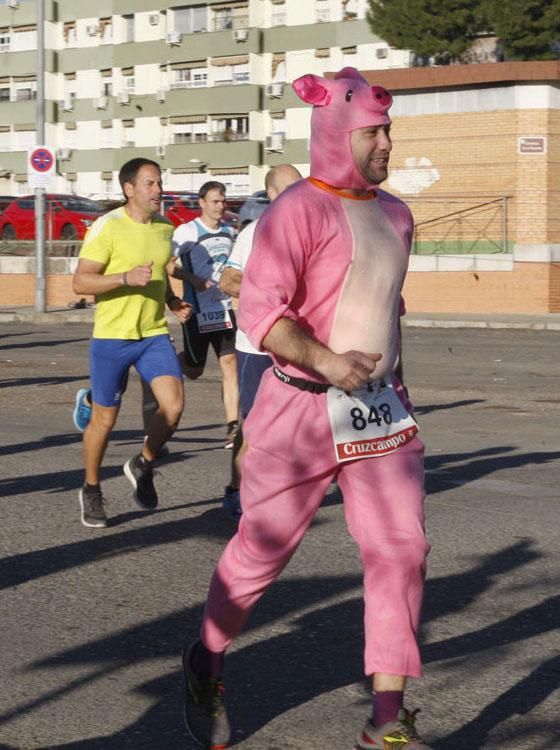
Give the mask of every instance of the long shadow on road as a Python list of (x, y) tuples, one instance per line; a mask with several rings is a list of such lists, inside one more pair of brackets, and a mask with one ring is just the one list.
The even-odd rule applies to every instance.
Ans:
[[(227, 660), (228, 703), (236, 728), (235, 742), (249, 737), (278, 716), (321, 695), (356, 682), (362, 670), (363, 610), (361, 596), (352, 596), (361, 586), (360, 576), (280, 580), (262, 600), (246, 630), (259, 629), (291, 614), (291, 630), (232, 652)], [(48, 693), (2, 717), (3, 722), (34, 710), (37, 706), (68, 695), (89, 681), (103, 681), (113, 672), (128, 665), (163, 657), (178, 656), (183, 643), (196, 636), (202, 609), (199, 605), (57, 654), (44, 661), (27, 666), (27, 670), (54, 669), (58, 666), (91, 665), (90, 674), (52, 694)], [(105, 736), (48, 747), (117, 750), (130, 744), (146, 750), (161, 746), (161, 738), (165, 736), (165, 747), (190, 750), (196, 746), (185, 736), (180, 717), (182, 685), (179, 669), (129, 689), (140, 691), (154, 702), (152, 708), (127, 727), (110, 737)], [(560, 597), (554, 597), (480, 630), (423, 646), (426, 662), (457, 659), (469, 654), (472, 669), (484, 669), (485, 658), (499, 658), (494, 649), (514, 648), (517, 642), (550, 632), (558, 623)], [(497, 577), (509, 575), (540, 557), (530, 541), (525, 540), (480, 559), (466, 572), (427, 581), (425, 623), (452, 613), (466, 612), (475, 599), (492, 587)], [(524, 708), (537, 706), (557, 687), (558, 657), (544, 663), (482, 710), (477, 718), (451, 736), (434, 742), (434, 749), (472, 750), (479, 747), (488, 732)], [(320, 603), (344, 595), (344, 601), (317, 608)], [(364, 713), (370, 699), (364, 694)], [(516, 736), (511, 738), (514, 745), (523, 738)], [(297, 613), (315, 606), (315, 610)]]

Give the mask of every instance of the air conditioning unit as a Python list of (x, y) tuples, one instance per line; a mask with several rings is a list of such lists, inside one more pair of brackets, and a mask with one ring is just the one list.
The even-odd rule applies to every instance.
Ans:
[(248, 40), (249, 30), (246, 28), (241, 28), (233, 30), (233, 37), (236, 42), (243, 42)]
[(156, 100), (162, 103), (165, 101), (166, 97), (166, 93), (164, 89), (159, 89), (156, 93)]
[(149, 22), (150, 25), (154, 26), (159, 25), (160, 19), (160, 15), (156, 13), (154, 14), (150, 14), (148, 18)]
[(125, 105), (130, 103), (130, 95), (128, 91), (123, 91), (118, 95), (118, 100), (121, 105)]
[(176, 46), (181, 44), (181, 33), (179, 32), (173, 31), (166, 34), (166, 43), (172, 46)]
[(64, 98), (63, 103), (63, 111), (72, 111), (74, 108), (74, 103), (72, 97), (68, 96)]
[(99, 26), (95, 25), (88, 25), (86, 28), (86, 33), (90, 36), (97, 36), (99, 33)]
[(282, 96), (283, 92), (283, 83), (274, 83), (267, 85), (266, 90), (267, 95), (271, 98), (278, 98)]
[(159, 157), (164, 157), (166, 152), (166, 146), (163, 144), (159, 144), (156, 149), (157, 155)]
[(70, 159), (72, 154), (72, 153), (71, 149), (67, 148), (62, 148), (57, 150), (57, 156), (60, 161), (66, 161)]
[(7, 4), (9, 8), (15, 9), (19, 8), (19, 0), (8, 0), (8, 2)]
[(106, 109), (108, 105), (108, 97), (106, 96), (99, 96), (95, 101), (95, 108), (98, 109)]
[(270, 135), (266, 137), (265, 144), (265, 150), (272, 152), (282, 152), (284, 144), (284, 138), (283, 134), (279, 133), (275, 133)]

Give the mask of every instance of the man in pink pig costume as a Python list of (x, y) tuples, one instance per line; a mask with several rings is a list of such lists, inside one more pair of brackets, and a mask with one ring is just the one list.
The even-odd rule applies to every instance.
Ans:
[(389, 110), (393, 97), (380, 86), (370, 86), (354, 68), (344, 68), (331, 80), (308, 74), (294, 81), (293, 88), (301, 99), (314, 105), (311, 122), (311, 176), (290, 186), (261, 216), (241, 288), (238, 322), (255, 346), (272, 354), (275, 366), (264, 375), (252, 412), (243, 428), (249, 446), (242, 465), (241, 499), (243, 512), (239, 528), (222, 555), (211, 582), (200, 637), (182, 654), (186, 686), (186, 723), (191, 733), (205, 748), (228, 748), (231, 731), (224, 704), (223, 663), (224, 652), (242, 629), (253, 606), (288, 563), (312, 521), (331, 482), (336, 481), (342, 491), (348, 527), (360, 550), (364, 571), (365, 605), (365, 671), (373, 680), (373, 710), (357, 740), (356, 748), (430, 750), (415, 731), (414, 714), (402, 706), (406, 678), (422, 676), (417, 638), (428, 548), (424, 530), (423, 447), (403, 387), (395, 375), (400, 361), (401, 290), (406, 273), (413, 227), (411, 212), (403, 202), (375, 187), (387, 178), (391, 147)]

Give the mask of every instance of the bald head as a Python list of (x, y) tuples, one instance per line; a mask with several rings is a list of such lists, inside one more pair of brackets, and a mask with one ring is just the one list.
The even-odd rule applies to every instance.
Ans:
[(296, 168), (289, 164), (273, 166), (266, 175), (265, 180), (265, 187), (271, 202), (288, 187), (302, 178), (302, 176)]

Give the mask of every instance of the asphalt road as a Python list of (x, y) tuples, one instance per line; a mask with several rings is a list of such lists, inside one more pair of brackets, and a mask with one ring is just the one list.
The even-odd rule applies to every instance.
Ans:
[[(224, 448), (219, 374), (213, 361), (204, 379), (187, 385), (187, 409), (157, 481), (162, 503), (155, 513), (142, 513), (133, 505), (122, 465), (141, 441), (140, 384), (133, 376), (105, 462), (104, 483), (112, 524), (107, 530), (88, 529), (80, 525), (77, 492), (82, 480), (81, 440), (71, 424), (74, 391), (87, 382), (88, 325), (44, 326), (0, 325), (1, 502), (0, 617), (0, 749), (194, 749), (181, 720), (182, 688), (179, 657), (183, 643), (196, 635), (212, 567), (235, 527), (222, 513), (220, 500), (227, 477), (229, 455)], [(406, 329), (405, 370), (427, 448), (427, 524), (431, 550), (421, 639), (426, 667), (425, 679), (410, 683), (408, 705), (422, 708), (418, 726), (435, 750), (530, 750), (560, 747), (559, 706), (559, 459), (558, 333), (542, 331)], [(261, 603), (228, 657), (226, 676), (230, 711), (239, 750), (350, 750), (370, 707), (362, 676), (361, 571), (356, 549), (346, 530), (340, 495), (333, 487), (295, 558)]]

